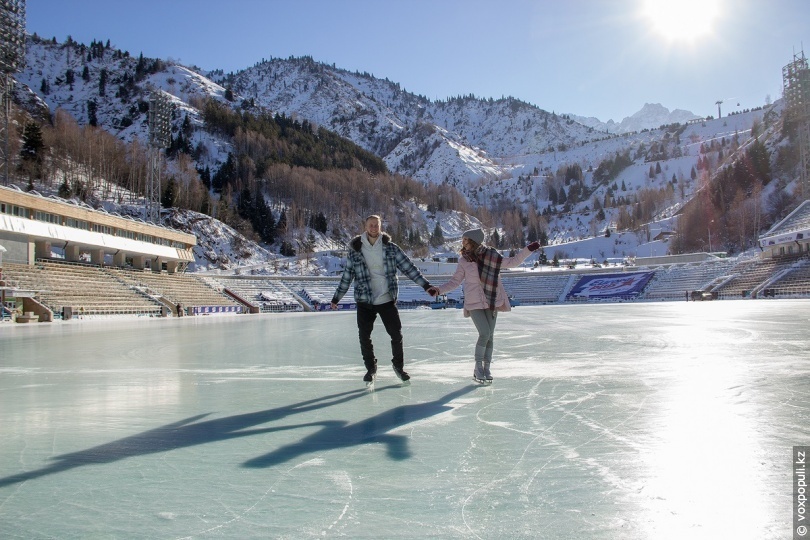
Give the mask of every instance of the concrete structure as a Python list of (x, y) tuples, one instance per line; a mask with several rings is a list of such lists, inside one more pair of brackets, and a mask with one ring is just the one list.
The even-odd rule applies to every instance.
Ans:
[(804, 201), (784, 219), (776, 224), (767, 232), (759, 238), (760, 247), (763, 251), (763, 256), (774, 258), (798, 255), (804, 253), (810, 253), (810, 201)]
[(99, 265), (130, 266), (139, 269), (151, 268), (154, 272), (164, 269), (170, 273), (181, 271), (194, 260), (192, 250), (197, 243), (194, 235), (95, 209), (83, 204), (66, 201), (57, 197), (43, 197), (35, 192), (27, 193), (17, 189), (0, 186), (0, 245), (6, 249), (6, 261), (31, 264), (38, 258), (52, 258), (52, 250), (63, 252), (65, 260), (77, 262), (83, 260)]

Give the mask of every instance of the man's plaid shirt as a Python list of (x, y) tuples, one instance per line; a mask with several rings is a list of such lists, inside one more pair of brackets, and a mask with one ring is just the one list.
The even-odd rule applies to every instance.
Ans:
[[(336, 304), (346, 293), (351, 283), (355, 280), (354, 295), (356, 302), (369, 304), (373, 303), (371, 287), (371, 276), (361, 252), (361, 239), (359, 235), (351, 241), (345, 267), (338, 287), (332, 300)], [(426, 290), (430, 287), (429, 283), (400, 247), (393, 243), (388, 235), (384, 233), (380, 236), (383, 243), (384, 257), (384, 271), (391, 297), (396, 301), (398, 294), (398, 282), (396, 273), (399, 269), (403, 274)]]

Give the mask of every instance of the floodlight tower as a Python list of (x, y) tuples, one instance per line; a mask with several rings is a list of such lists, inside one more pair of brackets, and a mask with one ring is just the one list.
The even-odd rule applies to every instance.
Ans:
[(797, 130), (800, 158), (800, 180), (801, 198), (805, 200), (810, 198), (810, 69), (803, 50), (799, 54), (794, 53), (794, 60), (783, 68), (783, 92), (785, 103), (785, 122), (795, 124)]
[(25, 47), (25, 0), (0, 0), (0, 73), (0, 81), (3, 104), (2, 108), (4, 117), (0, 127), (3, 133), (4, 144), (2, 150), (2, 157), (4, 164), (4, 184), (9, 185), (9, 165), (10, 161), (9, 140), (9, 125), (11, 113), (11, 91), (14, 83), (12, 74), (24, 65)]
[(145, 220), (154, 223), (160, 223), (161, 193), (160, 170), (160, 149), (168, 147), (170, 143), (171, 113), (171, 105), (166, 95), (159, 90), (153, 90), (150, 95), (148, 124), (149, 130), (150, 163), (145, 206)]

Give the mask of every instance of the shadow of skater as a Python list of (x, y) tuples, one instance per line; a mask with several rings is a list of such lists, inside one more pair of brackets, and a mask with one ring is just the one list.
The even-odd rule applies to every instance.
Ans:
[(305, 454), (371, 443), (385, 443), (388, 457), (395, 460), (402, 460), (412, 457), (405, 436), (388, 434), (394, 429), (413, 422), (427, 418), (452, 409), (449, 402), (477, 388), (474, 384), (450, 393), (434, 401), (419, 404), (399, 406), (354, 424), (343, 421), (328, 421), (286, 426), (278, 429), (291, 429), (319, 425), (323, 428), (298, 442), (285, 446), (264, 455), (245, 462), (242, 466), (252, 468), (261, 468), (275, 466), (291, 460)]
[[(307, 412), (340, 404), (367, 395), (368, 390), (364, 388), (333, 394), (278, 408), (199, 422), (211, 413), (197, 415), (138, 434), (84, 450), (54, 457), (54, 464), (35, 470), (0, 478), (0, 488), (13, 484), (26, 481), (88, 465), (109, 463), (131, 457), (169, 451), (181, 448), (275, 431), (288, 428), (267, 428), (247, 430), (248, 428), (284, 418), (291, 415)], [(399, 387), (398, 386), (379, 388), (378, 391)]]

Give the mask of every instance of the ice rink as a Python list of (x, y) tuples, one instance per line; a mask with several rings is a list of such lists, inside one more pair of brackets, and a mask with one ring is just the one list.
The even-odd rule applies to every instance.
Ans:
[(378, 320), (373, 337), (381, 368), (373, 392), (365, 387), (354, 313), (338, 313), (89, 321), (0, 327), (0, 539), (146, 538), (348, 538), (747, 539), (755, 540), (792, 538), (792, 445), (810, 445), (810, 301), (795, 300), (719, 301), (519, 307), (498, 317), (491, 387), (472, 384), (474, 325), (456, 309), (402, 311), (410, 386), (402, 386), (391, 371), (388, 338)]

